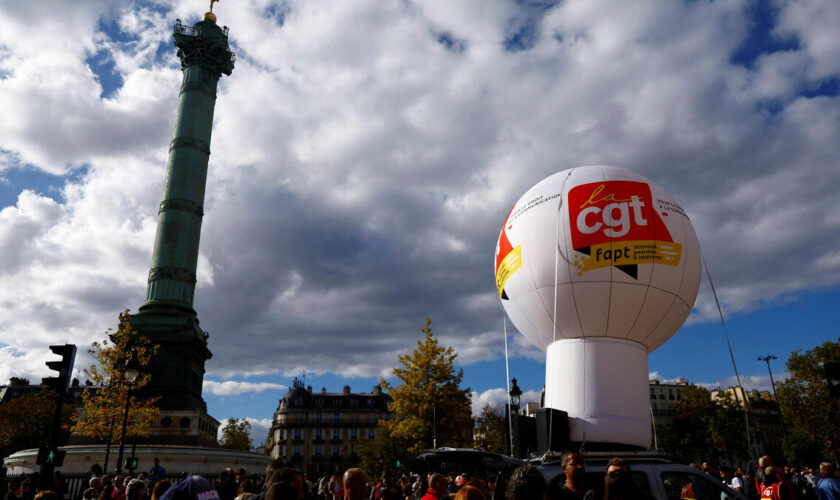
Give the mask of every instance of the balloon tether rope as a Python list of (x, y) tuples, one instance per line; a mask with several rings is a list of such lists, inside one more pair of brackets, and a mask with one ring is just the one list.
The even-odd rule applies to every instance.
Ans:
[[(747, 442), (748, 448), (748, 454), (751, 462), (754, 462), (753, 457), (753, 452), (751, 442), (751, 436), (749, 423), (748, 400), (746, 393), (743, 388), (735, 360), (729, 336), (720, 304), (706, 261), (703, 261), (709, 283), (712, 291), (722, 324), (731, 360), (740, 392), (743, 397), (743, 403)], [(736, 403), (738, 398), (736, 397)]]

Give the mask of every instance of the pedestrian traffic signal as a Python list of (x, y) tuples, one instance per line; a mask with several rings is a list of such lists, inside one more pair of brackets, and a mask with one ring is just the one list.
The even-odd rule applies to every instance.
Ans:
[(39, 448), (36, 460), (36, 465), (50, 465), (54, 467), (59, 467), (63, 465), (63, 461), (67, 451), (45, 446)]
[(133, 457), (128, 457), (125, 459), (125, 463), (124, 468), (133, 471), (137, 469), (139, 464), (139, 459), (135, 456), (131, 456)]
[(58, 394), (63, 396), (68, 388), (76, 353), (76, 346), (71, 344), (63, 345), (51, 345), (49, 347), (52, 352), (61, 356), (62, 360), (46, 361), (47, 368), (58, 372), (58, 376), (45, 378), (42, 381), (43, 385), (54, 388)]

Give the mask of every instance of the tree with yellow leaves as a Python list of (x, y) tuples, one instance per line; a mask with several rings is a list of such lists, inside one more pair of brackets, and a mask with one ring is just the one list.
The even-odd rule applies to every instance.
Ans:
[(380, 382), (393, 400), (388, 409), (396, 415), (394, 419), (380, 422), (401, 449), (410, 453), (435, 446), (462, 447), (472, 445), (472, 426), (470, 390), (459, 388), (463, 378), (463, 370), (455, 370), (454, 364), (457, 354), (452, 347), (441, 347), (430, 326), (432, 320), (427, 318), (425, 327), (420, 330), (425, 337), (417, 342), (417, 347), (411, 354), (399, 355), (399, 367), (394, 368), (394, 374), (403, 383), (392, 387), (382, 378)]
[(159, 410), (156, 405), (160, 397), (148, 398), (137, 398), (138, 390), (148, 384), (151, 375), (141, 372), (133, 383), (129, 384), (124, 375), (125, 365), (133, 352), (141, 366), (147, 366), (158, 350), (159, 345), (153, 345), (149, 339), (138, 334), (131, 326), (129, 310), (125, 310), (119, 317), (119, 326), (116, 332), (110, 329), (106, 333), (107, 338), (100, 342), (94, 342), (88, 352), (94, 356), (95, 363), (84, 371), (93, 385), (82, 393), (82, 409), (72, 415), (73, 425), (72, 430), (84, 436), (92, 437), (104, 443), (117, 444), (119, 440), (126, 401), (130, 396), (129, 418), (126, 430), (126, 436), (146, 436), (152, 423), (159, 415)]

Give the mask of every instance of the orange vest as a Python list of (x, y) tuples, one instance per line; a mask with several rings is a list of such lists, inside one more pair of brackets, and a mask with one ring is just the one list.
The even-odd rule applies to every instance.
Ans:
[(696, 500), (696, 496), (694, 495), (691, 482), (689, 482), (682, 488), (680, 496), (682, 500)]
[(775, 483), (770, 485), (766, 485), (762, 482), (760, 490), (760, 494), (761, 500), (780, 500), (779, 491), (779, 483)]

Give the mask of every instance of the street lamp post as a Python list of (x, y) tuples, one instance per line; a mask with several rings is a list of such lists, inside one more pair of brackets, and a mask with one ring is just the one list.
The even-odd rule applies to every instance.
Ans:
[(513, 420), (518, 417), (518, 413), (520, 406), (522, 392), (517, 383), (516, 378), (513, 378), (511, 387), (509, 391), (509, 402), (507, 410), (508, 416), (508, 427), (510, 439), (510, 456), (517, 456), (516, 453), (515, 444), (517, 440), (516, 438), (519, 432), (519, 422), (514, 426)]
[(767, 365), (768, 371), (770, 378), (771, 384), (773, 391), (773, 397), (779, 409), (779, 416), (782, 435), (783, 437), (785, 435), (784, 420), (781, 413), (781, 407), (777, 395), (774, 381), (770, 364), (770, 360), (774, 360), (778, 358), (771, 354), (767, 354), (769, 355), (762, 357), (760, 356), (756, 359), (759, 361), (764, 361)]
[(121, 437), (118, 457), (115, 472), (115, 474), (122, 474), (122, 465), (124, 453), (125, 440), (130, 399), (131, 395), (131, 386), (139, 374), (140, 365), (135, 352), (132, 351), (131, 357), (126, 361), (124, 369), (124, 375), (128, 384)]
[(521, 398), (522, 392), (520, 388), (518, 387), (516, 378), (512, 378), (512, 385), (509, 393), (511, 401), (511, 409), (514, 414), (518, 414), (520, 407)]

